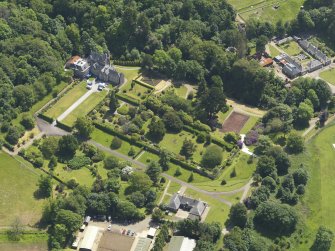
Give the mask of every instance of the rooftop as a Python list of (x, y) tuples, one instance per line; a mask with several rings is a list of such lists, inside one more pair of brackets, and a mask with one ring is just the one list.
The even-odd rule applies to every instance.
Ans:
[(169, 244), (169, 246), (168, 251), (192, 251), (196, 246), (196, 242), (194, 239), (190, 239), (182, 236), (173, 236)]
[(207, 206), (208, 205), (204, 202), (191, 198), (177, 194), (174, 194), (171, 199), (169, 203), (168, 208), (172, 209), (173, 210), (177, 210), (180, 208), (190, 212), (190, 214), (196, 215), (197, 216), (201, 216)]

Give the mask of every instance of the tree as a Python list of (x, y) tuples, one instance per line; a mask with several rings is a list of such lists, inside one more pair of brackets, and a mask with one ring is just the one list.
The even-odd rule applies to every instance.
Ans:
[(265, 47), (268, 41), (268, 38), (266, 36), (262, 35), (256, 40), (256, 52), (259, 53), (263, 53), (265, 51)]
[(79, 135), (85, 138), (90, 138), (90, 136), (94, 129), (94, 126), (92, 121), (86, 118), (82, 117), (78, 118), (77, 119), (74, 126), (77, 130)]
[(204, 167), (212, 169), (220, 164), (221, 164), (223, 157), (222, 153), (222, 149), (218, 146), (216, 145), (212, 145), (208, 147), (207, 148), (202, 158), (201, 163)]
[(109, 108), (111, 113), (114, 113), (119, 106), (118, 101), (116, 97), (115, 92), (116, 91), (112, 90), (110, 95)]
[(232, 251), (248, 251), (247, 243), (246, 242), (243, 237), (243, 231), (238, 227), (234, 227), (228, 234), (224, 236), (224, 246), (227, 250)]
[(76, 231), (78, 230), (82, 223), (82, 216), (73, 212), (69, 210), (60, 209), (57, 214), (56, 216), (55, 223), (57, 224), (61, 224), (65, 225), (68, 231), (68, 234), (71, 235)]
[(61, 156), (72, 157), (76, 154), (75, 153), (79, 146), (77, 139), (72, 135), (65, 135), (60, 138), (58, 146), (58, 149)]
[(256, 208), (262, 203), (268, 200), (270, 196), (270, 191), (267, 187), (263, 186), (262, 186), (257, 189), (253, 191), (253, 192), (248, 200), (248, 207), (252, 208)]
[(181, 131), (183, 127), (183, 123), (182, 121), (175, 111), (169, 111), (164, 114), (163, 119), (165, 126), (167, 129), (173, 132), (179, 132)]
[(118, 179), (114, 178), (109, 178), (111, 179), (106, 180), (104, 189), (109, 192), (113, 192), (117, 194), (118, 194), (121, 187), (120, 181)]
[(163, 211), (158, 208), (156, 208), (153, 210), (152, 217), (153, 221), (158, 222), (158, 223), (162, 221), (161, 220), (164, 218), (164, 214)]
[(312, 251), (327, 251), (331, 248), (334, 237), (334, 236), (333, 232), (329, 229), (323, 226), (320, 226), (317, 232), (315, 241), (314, 242), (312, 247), (311, 248)]
[(159, 180), (160, 175), (162, 171), (162, 169), (158, 162), (154, 161), (151, 161), (146, 171), (146, 173), (150, 178), (153, 182), (155, 184), (157, 184)]
[(138, 191), (137, 191), (133, 193), (132, 193), (129, 198), (132, 203), (138, 208), (140, 208), (144, 207), (145, 203), (145, 196), (142, 192)]
[(286, 149), (289, 153), (298, 154), (296, 153), (301, 153), (304, 149), (304, 139), (299, 134), (295, 132), (291, 132), (288, 136), (286, 145)]
[(183, 141), (183, 145), (181, 149), (180, 154), (186, 157), (186, 158), (190, 158), (193, 154), (196, 149), (196, 146), (191, 139), (184, 138), (186, 139)]
[(247, 209), (244, 204), (240, 203), (237, 203), (231, 207), (228, 220), (228, 224), (231, 226), (237, 226), (241, 228), (244, 228), (246, 224), (247, 220)]
[(297, 169), (293, 172), (293, 177), (295, 186), (302, 185), (306, 185), (308, 180), (308, 174), (307, 170), (302, 167), (301, 167)]
[(54, 156), (51, 156), (48, 166), (50, 170), (52, 170), (56, 167), (58, 162), (57, 163), (57, 159), (56, 156), (52, 155)]
[(307, 127), (309, 124), (309, 122), (313, 115), (313, 108), (308, 104), (304, 102), (301, 102), (299, 106), (296, 113), (295, 118), (295, 124), (300, 127)]
[(118, 137), (114, 137), (111, 143), (111, 149), (115, 149), (113, 150), (119, 149), (122, 145), (123, 141)]
[(108, 170), (118, 168), (120, 163), (118, 159), (116, 157), (112, 156), (109, 156), (105, 158), (104, 163), (104, 167)]
[(12, 223), (10, 228), (7, 233), (9, 233), (8, 234), (10, 241), (19, 241), (21, 238), (22, 237), (24, 228), (22, 223), (20, 219), (21, 218), (15, 217), (14, 221)]
[(13, 145), (16, 145), (18, 142), (23, 132), (21, 128), (15, 126), (11, 126), (8, 131), (6, 135), (5, 140), (9, 143)]
[(42, 153), (44, 158), (49, 159), (53, 156), (54, 156), (57, 151), (58, 147), (58, 145), (59, 141), (57, 137), (48, 137), (44, 139), (43, 139), (41, 144), (40, 144), (39, 148)]
[(182, 173), (180, 168), (179, 165), (176, 169), (175, 173), (174, 174), (175, 177), (177, 177), (181, 175)]
[(290, 166), (291, 166), (291, 162), (287, 153), (279, 146), (273, 146), (268, 149), (266, 154), (269, 156), (271, 156), (275, 159), (275, 163), (277, 171), (279, 175), (283, 175), (287, 173)]
[(276, 190), (277, 186), (276, 182), (272, 177), (268, 176), (266, 177), (262, 180), (262, 186), (264, 186), (268, 188), (271, 192), (274, 192)]
[(149, 135), (154, 139), (152, 140), (158, 141), (158, 142), (162, 140), (166, 132), (165, 126), (163, 122), (163, 121), (156, 117), (153, 117), (151, 121), (151, 122), (148, 127), (149, 131)]
[(140, 191), (145, 192), (149, 190), (152, 185), (152, 182), (150, 178), (146, 173), (139, 172), (135, 172), (131, 174), (129, 182), (130, 182), (130, 189), (133, 191)]
[(27, 111), (30, 109), (34, 102), (34, 94), (32, 88), (31, 88), (27, 85), (19, 85), (14, 88), (14, 90), (13, 95), (15, 99), (16, 103), (17, 106), (21, 107), (23, 111)]
[(274, 158), (267, 156), (261, 156), (259, 159), (258, 164), (257, 162), (256, 172), (261, 175), (262, 179), (263, 178), (267, 176), (270, 176), (271, 174), (276, 173), (276, 169), (275, 162)]
[(49, 176), (45, 176), (41, 175), (38, 181), (38, 192), (40, 196), (47, 198), (51, 196), (52, 192), (52, 180)]
[(261, 135), (259, 138), (255, 149), (254, 152), (257, 155), (264, 155), (267, 151), (272, 145), (272, 143), (271, 139), (267, 136), (265, 136)]
[(139, 220), (144, 218), (144, 214), (138, 211), (138, 210), (134, 204), (128, 201), (126, 201), (120, 200), (117, 205), (117, 217), (121, 220)]
[(30, 130), (34, 128), (35, 124), (34, 118), (30, 115), (27, 114), (23, 116), (21, 122), (20, 121), (21, 125), (23, 125), (26, 130)]
[(188, 179), (189, 184), (190, 183), (194, 181), (194, 175), (192, 171)]
[(307, 95), (307, 99), (308, 99), (312, 102), (314, 110), (318, 110), (320, 106), (320, 102), (318, 97), (316, 93), (313, 89), (309, 89), (311, 90), (308, 90)]
[(168, 151), (163, 149), (160, 153), (160, 157), (159, 164), (162, 168), (164, 172), (165, 171), (169, 170), (170, 154)]
[(254, 221), (255, 227), (264, 234), (269, 235), (279, 236), (286, 235), (290, 235), (295, 229), (298, 222), (298, 217), (295, 209), (289, 206), (280, 204), (273, 202), (265, 202), (258, 207), (255, 212)]

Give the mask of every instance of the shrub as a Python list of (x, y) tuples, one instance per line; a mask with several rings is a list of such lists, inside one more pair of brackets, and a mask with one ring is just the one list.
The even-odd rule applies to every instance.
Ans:
[(83, 156), (76, 156), (68, 162), (68, 167), (74, 170), (77, 170), (87, 165), (91, 164), (91, 161), (89, 157)]
[(30, 130), (34, 128), (35, 124), (34, 118), (30, 115), (27, 114), (23, 116), (21, 122), (20, 121), (21, 125), (23, 125), (25, 129)]
[(180, 167), (177, 167), (176, 172), (175, 170), (174, 176), (178, 177), (178, 176), (182, 175), (182, 173)]
[(111, 143), (111, 149), (115, 149), (113, 150), (119, 149), (122, 145), (122, 140), (120, 138), (116, 137), (114, 137)]
[(248, 132), (244, 140), (244, 143), (248, 146), (252, 145), (257, 143), (259, 135), (257, 131), (252, 130)]
[(220, 164), (222, 161), (223, 157), (222, 152), (222, 148), (219, 148), (221, 147), (214, 145), (212, 145), (207, 148), (205, 153), (202, 158), (201, 163), (204, 167), (209, 168), (213, 168)]
[(198, 134), (197, 137), (197, 142), (200, 143), (204, 143), (206, 140), (206, 134), (202, 132)]
[(121, 107), (117, 109), (117, 112), (122, 115), (127, 115), (129, 110), (129, 107), (126, 105), (125, 105), (121, 106)]
[(67, 186), (71, 189), (73, 189), (79, 185), (75, 178), (70, 179), (67, 183)]

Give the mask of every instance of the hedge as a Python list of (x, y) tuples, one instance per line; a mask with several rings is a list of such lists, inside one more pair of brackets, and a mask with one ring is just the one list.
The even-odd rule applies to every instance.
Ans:
[[(144, 142), (135, 140), (128, 136), (124, 134), (119, 132), (107, 125), (98, 122), (94, 122), (94, 125), (99, 129), (109, 134), (119, 137), (119, 138), (128, 142), (134, 145), (144, 149), (144, 150), (152, 153), (158, 155), (160, 154), (160, 149), (157, 148), (151, 145)], [(207, 177), (211, 179), (215, 179), (215, 177), (204, 170), (200, 169), (197, 168), (197, 167), (190, 164), (184, 162), (172, 156), (170, 160), (170, 162), (180, 166), (185, 169), (195, 172), (203, 176)]]
[(39, 112), (38, 117), (50, 123), (53, 123), (54, 119), (45, 115), (41, 113), (40, 114)]
[(113, 60), (113, 64), (123, 66), (141, 66), (141, 61), (139, 60), (132, 60), (134, 61), (128, 60), (129, 61), (125, 60)]
[(68, 132), (71, 132), (73, 128), (59, 121), (55, 121), (57, 122), (56, 126)]
[(152, 89), (152, 90), (156, 88), (155, 87), (139, 80), (136, 79), (132, 81), (135, 82), (135, 83), (147, 88)]
[(138, 106), (140, 105), (140, 101), (134, 99), (126, 95), (119, 93), (117, 93), (116, 96), (121, 100), (125, 102), (129, 103), (133, 105)]
[(4, 141), (3, 144), (4, 147), (13, 152), (15, 148), (16, 147), (12, 145), (6, 141)]

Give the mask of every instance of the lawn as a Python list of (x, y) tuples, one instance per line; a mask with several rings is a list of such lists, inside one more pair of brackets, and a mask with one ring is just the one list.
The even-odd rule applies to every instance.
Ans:
[(45, 116), (51, 117), (55, 119), (63, 113), (76, 101), (83, 95), (87, 92), (86, 86), (86, 82), (80, 82), (82, 83), (78, 84), (72, 89), (59, 99), (56, 104), (52, 105), (50, 109), (45, 112)]
[(41, 216), (44, 203), (44, 200), (36, 200), (33, 193), (37, 190), (37, 184), (41, 171), (33, 168), (30, 164), (18, 157), (16, 157), (26, 165), (25, 166), (10, 156), (0, 151), (0, 189), (1, 193), (0, 202), (0, 226), (6, 226), (10, 225), (15, 217), (19, 217), (23, 224), (28, 224), (33, 225), (38, 222)]
[(180, 98), (185, 98), (187, 93), (187, 88), (183, 85), (179, 86), (181, 87), (175, 87), (174, 90), (177, 96), (182, 97)]
[(61, 122), (67, 125), (72, 127), (76, 121), (78, 117), (82, 117), (85, 116), (90, 112), (107, 96), (108, 92), (104, 90), (104, 91), (92, 93), (88, 98), (77, 107), (67, 116), (66, 115), (65, 119)]
[(170, 185), (167, 191), (167, 193), (171, 194), (172, 196), (175, 192), (176, 193), (180, 190), (181, 186), (181, 185), (175, 182), (173, 182), (171, 181)]
[[(308, 141), (305, 152), (299, 155), (292, 157), (293, 167), (298, 168), (302, 162), (309, 172), (310, 179), (307, 185), (305, 194), (302, 201), (302, 204), (298, 206), (298, 211), (302, 212), (306, 221), (306, 234), (305, 238), (307, 243), (301, 242), (301, 245), (294, 250), (307, 250), (311, 246), (317, 229), (321, 224), (335, 231), (335, 222), (334, 213), (335, 209), (334, 192), (335, 185), (334, 181), (335, 171), (334, 167), (335, 157), (335, 147), (332, 145), (335, 144), (335, 124), (332, 123), (309, 141)], [(335, 249), (334, 241), (331, 251)]]
[[(303, 4), (305, 0), (281, 0), (283, 1), (273, 0), (259, 1), (257, 2), (249, 0), (229, 0), (238, 11), (242, 18), (246, 20), (253, 18), (259, 19), (261, 20), (270, 22), (274, 24), (281, 19), (284, 22), (292, 20), (296, 17), (300, 10), (300, 8)], [(279, 8), (275, 9), (274, 6), (279, 6)]]
[[(115, 65), (116, 70), (119, 72), (124, 74), (126, 81), (125, 85), (130, 85), (130, 84), (134, 78), (135, 78), (139, 75), (140, 69), (139, 67), (127, 67), (119, 66)], [(123, 89), (123, 88), (124, 87), (120, 88)]]
[(170, 133), (166, 133), (163, 139), (159, 144), (161, 147), (166, 149), (178, 155), (179, 154), (185, 139), (190, 139), (195, 143), (196, 147), (196, 149), (192, 157), (195, 162), (200, 163), (201, 161), (202, 155), (205, 151), (205, 148), (203, 144), (198, 144), (196, 141), (196, 137), (192, 134), (188, 132), (184, 131), (181, 132), (177, 134)]
[(287, 54), (292, 56), (300, 54), (302, 51), (302, 50), (297, 42), (293, 41), (292, 41), (288, 43), (286, 43), (284, 44), (279, 47), (287, 53)]
[(275, 57), (281, 54), (279, 50), (275, 47), (273, 45), (269, 45), (270, 53), (271, 57)]
[[(240, 155), (234, 159), (233, 163), (229, 166), (225, 168), (219, 178), (206, 182), (200, 182), (194, 181), (194, 185), (204, 190), (211, 191), (231, 191), (240, 188), (246, 184), (250, 179), (252, 175), (256, 168), (256, 162), (254, 159), (253, 163), (248, 164), (249, 155), (240, 152)], [(236, 176), (231, 178), (231, 173), (232, 173), (235, 168)], [(226, 185), (220, 185), (223, 179), (227, 181)]]
[(132, 88), (131, 84), (126, 84), (122, 89), (122, 93), (124, 93), (128, 96), (136, 100), (140, 101), (144, 99), (150, 94), (152, 90), (146, 87), (139, 84), (135, 84)]
[(145, 164), (147, 164), (151, 162), (152, 161), (157, 161), (159, 160), (159, 156), (155, 154), (148, 152), (144, 152), (137, 160)]
[(335, 85), (335, 69), (333, 69), (335, 68), (324, 71), (320, 73), (320, 77), (326, 81), (333, 85)]
[(249, 117), (248, 121), (246, 123), (243, 127), (241, 131), (240, 130), (240, 134), (245, 134), (249, 132), (255, 125), (258, 122), (259, 118), (257, 117)]
[[(171, 176), (173, 176), (183, 181), (188, 182), (190, 176), (192, 172), (188, 170), (182, 168), (174, 164), (170, 163), (170, 167), (168, 171), (164, 172), (167, 174)], [(193, 181), (190, 183), (193, 184), (201, 183), (202, 184), (206, 183), (210, 183), (212, 180), (208, 178), (197, 173), (193, 173)], [(176, 171), (179, 167), (181, 174), (182, 175), (176, 176), (175, 175)]]
[[(92, 134), (91, 136), (92, 140), (93, 140), (109, 148), (114, 137), (113, 136), (102, 131), (98, 129), (95, 129)], [(115, 151), (117, 151), (125, 155), (128, 155), (129, 151), (132, 146), (137, 154), (140, 150), (140, 148), (133, 146), (129, 143), (125, 141), (122, 141), (122, 144), (120, 148)]]

